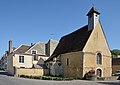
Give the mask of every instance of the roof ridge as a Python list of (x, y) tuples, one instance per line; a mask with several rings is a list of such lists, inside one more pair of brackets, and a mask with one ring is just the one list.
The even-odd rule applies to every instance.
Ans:
[(88, 26), (89, 25), (85, 25), (85, 26), (80, 27), (76, 30), (63, 36), (64, 37), (72, 34), (79, 30), (81, 30)]

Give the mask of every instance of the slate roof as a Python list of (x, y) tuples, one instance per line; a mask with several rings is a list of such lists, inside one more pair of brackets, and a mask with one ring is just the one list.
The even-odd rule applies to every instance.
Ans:
[(32, 46), (22, 45), (21, 46), (17, 48), (14, 52), (15, 53), (21, 54), (24, 53), (29, 49), (30, 49), (30, 47)]
[(47, 69), (47, 66), (44, 64), (33, 64), (33, 68), (45, 69)]
[(87, 16), (88, 16), (93, 13), (101, 14), (94, 8), (93, 6), (89, 12), (88, 12)]
[(112, 65), (120, 65), (120, 58), (112, 58)]
[(68, 53), (71, 52), (82, 51), (90, 35), (92, 31), (93, 30), (88, 31), (88, 25), (87, 25), (83, 27), (65, 36), (64, 36), (61, 38), (59, 43), (52, 55), (49, 57), (47, 61), (49, 61), (60, 54)]

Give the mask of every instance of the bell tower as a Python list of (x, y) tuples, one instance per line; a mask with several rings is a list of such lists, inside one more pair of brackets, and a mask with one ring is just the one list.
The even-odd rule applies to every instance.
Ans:
[(88, 17), (88, 31), (92, 29), (96, 26), (97, 22), (98, 22), (100, 13), (93, 7), (92, 7), (88, 13), (87, 15)]

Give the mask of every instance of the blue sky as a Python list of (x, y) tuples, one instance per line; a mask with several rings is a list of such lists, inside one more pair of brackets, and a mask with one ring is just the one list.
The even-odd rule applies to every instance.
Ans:
[(117, 1), (111, 0), (107, 1), (103, 0), (0, 0), (0, 57), (8, 48), (8, 42), (11, 38), (12, 39), (14, 48), (15, 47), (17, 47), (21, 44), (26, 44), (30, 45), (30, 43), (42, 42), (46, 42), (50, 39), (53, 39), (58, 40), (63, 36), (78, 29), (79, 28), (87, 24), (87, 17), (86, 15), (94, 3), (95, 8), (101, 13), (100, 16), (100, 20), (110, 47), (110, 49), (120, 49), (120, 42), (119, 38), (120, 34), (120, 9), (120, 0), (115, 0)]

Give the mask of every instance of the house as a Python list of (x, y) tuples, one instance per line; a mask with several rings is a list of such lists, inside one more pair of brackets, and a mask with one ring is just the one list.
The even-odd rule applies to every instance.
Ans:
[(80, 78), (84, 77), (85, 74), (91, 71), (95, 71), (95, 75), (99, 76), (100, 77), (110, 77), (112, 73), (111, 60), (111, 54), (103, 29), (99, 19), (100, 14), (93, 6), (88, 13), (87, 15), (88, 17), (88, 24), (77, 30), (67, 35), (63, 36), (60, 40), (60, 41), (52, 55), (47, 59), (46, 64), (50, 71), (50, 75), (56, 76), (71, 77), (76, 77)]
[(118, 70), (120, 70), (120, 58), (119, 57), (117, 58), (112, 58), (112, 74), (116, 74), (114, 73)]
[[(54, 50), (58, 43), (57, 41), (53, 40), (49, 40), (49, 42), (47, 44), (40, 42), (30, 45), (32, 46), (26, 45), (21, 45), (17, 48), (14, 51), (12, 48), (12, 42), (10, 39), (9, 44), (9, 55), (7, 57), (7, 61), (8, 65), (7, 66), (7, 70), (9, 74), (18, 76), (21, 75), (32, 75), (36, 76), (36, 75), (40, 76), (45, 75), (43, 71), (45, 70), (47, 71), (47, 68), (45, 64), (44, 63), (45, 59), (46, 61), (50, 55)], [(49, 72), (45, 73), (47, 74)]]

